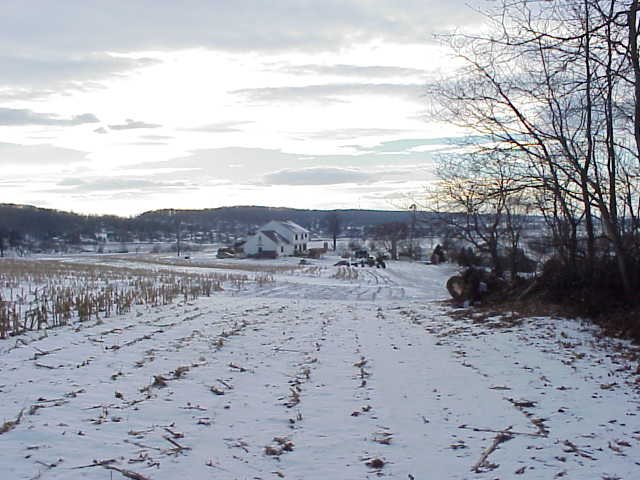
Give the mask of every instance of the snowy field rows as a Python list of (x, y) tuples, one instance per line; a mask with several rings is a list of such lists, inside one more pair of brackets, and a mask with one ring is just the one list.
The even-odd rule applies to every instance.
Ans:
[[(520, 317), (516, 312), (491, 315), (455, 310), (446, 302), (444, 284), (454, 267), (391, 262), (387, 269), (358, 268), (356, 273), (332, 266), (333, 258), (298, 269), (294, 260), (227, 263), (195, 258), (192, 263), (162, 261), (162, 268), (184, 273), (268, 274), (273, 281), (246, 281), (242, 285), (222, 284), (223, 291), (166, 305), (132, 305), (131, 311), (0, 340), (0, 463), (5, 479), (310, 479), (358, 479), (384, 477), (402, 479), (640, 479), (640, 372), (637, 346), (601, 336), (597, 329), (577, 320)], [(68, 258), (70, 262), (106, 263), (136, 269), (157, 269), (154, 258), (104, 257)]]
[[(210, 296), (213, 292), (221, 290), (224, 282), (240, 289), (250, 280), (249, 275), (241, 273), (172, 271), (168, 269), (132, 268), (120, 265), (76, 264), (52, 260), (29, 261), (4, 259), (0, 272), (0, 339), (21, 334), (26, 332), (65, 325), (69, 323), (109, 317), (113, 314), (122, 314), (130, 311), (133, 305), (161, 306), (173, 303), (176, 299), (193, 300), (201, 296)], [(262, 284), (272, 282), (272, 277), (264, 272), (252, 277), (253, 281)]]

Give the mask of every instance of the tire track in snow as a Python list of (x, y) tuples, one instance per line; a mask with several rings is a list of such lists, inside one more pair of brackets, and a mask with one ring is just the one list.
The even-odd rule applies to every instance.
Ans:
[[(504, 402), (500, 395), (488, 389), (484, 379), (460, 365), (447, 350), (437, 349), (434, 340), (427, 336), (421, 328), (409, 324), (394, 313), (371, 305), (367, 310), (360, 308), (352, 327), (356, 330), (361, 355), (367, 362), (366, 394), (356, 397), (366, 404), (367, 411), (362, 411), (355, 418), (363, 424), (358, 426), (361, 436), (367, 439), (358, 459), (381, 459), (386, 463), (381, 472), (396, 478), (418, 478), (419, 474), (428, 471), (436, 478), (468, 478), (470, 467), (484, 447), (488, 434), (457, 430), (460, 423), (473, 423), (471, 419), (485, 416), (483, 402)], [(496, 418), (487, 418), (487, 422), (504, 426), (513, 425), (520, 429), (527, 429), (527, 421), (517, 413), (509, 410), (496, 412)], [(362, 472), (354, 478), (365, 478)], [(438, 465), (431, 464), (437, 456)], [(425, 450), (431, 452), (428, 456), (424, 455)]]

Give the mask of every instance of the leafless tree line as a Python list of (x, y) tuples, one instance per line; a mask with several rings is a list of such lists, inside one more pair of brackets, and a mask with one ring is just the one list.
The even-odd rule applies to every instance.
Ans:
[(495, 270), (502, 271), (498, 256), (499, 247), (518, 248), (521, 232), (517, 219), (529, 213), (543, 216), (552, 234), (554, 252), (566, 270), (588, 282), (599, 275), (603, 264), (610, 265), (625, 299), (635, 301), (640, 255), (640, 63), (638, 55), (638, 0), (550, 0), (546, 1), (502, 0), (496, 8), (486, 13), (488, 28), (479, 33), (457, 33), (442, 39), (453, 49), (462, 66), (454, 75), (432, 87), (431, 95), (438, 100), (437, 114), (439, 118), (475, 132), (472, 143), (461, 153), (442, 159), (438, 192), (440, 207), (459, 212), (464, 219), (460, 231), (471, 241), (481, 243), (495, 261)]

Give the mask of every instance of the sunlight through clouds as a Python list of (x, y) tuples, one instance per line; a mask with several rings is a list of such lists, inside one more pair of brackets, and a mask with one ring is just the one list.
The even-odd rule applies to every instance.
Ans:
[[(58, 151), (81, 152), (85, 177), (101, 176), (115, 185), (126, 186), (114, 180), (148, 164), (144, 174), (136, 184), (143, 201), (122, 203), (116, 188), (106, 190), (93, 182), (82, 183), (82, 191), (72, 192), (58, 175), (40, 177), (28, 188), (3, 189), (0, 201), (30, 203), (46, 198), (49, 205), (90, 212), (128, 214), (175, 205), (211, 207), (233, 203), (296, 204), (302, 190), (330, 181), (324, 175), (330, 172), (351, 178), (334, 184), (335, 194), (312, 206), (331, 208), (334, 202), (359, 202), (363, 207), (394, 208), (356, 193), (357, 187), (385, 181), (380, 165), (405, 161), (422, 165), (419, 181), (428, 181), (433, 152), (440, 147), (429, 144), (429, 139), (460, 134), (428, 120), (425, 86), (453, 66), (447, 55), (433, 40), (432, 34), (466, 18), (467, 24), (475, 21), (474, 15), (461, 15), (462, 3), (445, 8), (437, 2), (410, 2), (402, 7), (384, 0), (366, 5), (357, 1), (340, 3), (340, 16), (329, 5), (308, 7), (279, 5), (281, 16), (271, 24), (267, 23), (278, 11), (267, 11), (262, 2), (247, 2), (264, 21), (254, 23), (242, 18), (240, 4), (188, 2), (182, 7), (154, 2), (119, 3), (108, 16), (105, 10), (70, 1), (58, 12), (46, 1), (42, 11), (61, 21), (48, 23), (29, 6), (15, 3), (0, 24), (5, 45), (0, 48), (0, 66), (13, 72), (0, 80), (0, 130), (3, 140), (27, 151), (35, 145)], [(197, 157), (204, 151), (215, 152), (195, 168), (207, 170), (206, 178), (180, 168), (183, 159)], [(53, 36), (67, 25), (66, 41), (56, 37), (47, 45), (40, 30), (30, 35), (15, 24), (36, 25)], [(417, 138), (425, 141), (393, 152), (375, 151), (389, 142)], [(7, 179), (20, 186), (19, 170), (9, 169)], [(172, 181), (165, 178), (172, 167), (175, 188), (163, 188)], [(298, 172), (294, 180), (283, 181), (284, 172)], [(123, 30), (107, 31), (119, 18)], [(242, 188), (224, 190), (219, 186), (231, 183)], [(131, 13), (144, 11), (149, 17), (130, 17)], [(400, 182), (394, 187), (399, 193), (408, 186)], [(160, 27), (170, 21), (173, 28), (165, 31)], [(228, 152), (241, 153), (242, 159), (236, 159)], [(187, 29), (186, 18), (195, 23)], [(416, 180), (409, 175), (402, 181)]]

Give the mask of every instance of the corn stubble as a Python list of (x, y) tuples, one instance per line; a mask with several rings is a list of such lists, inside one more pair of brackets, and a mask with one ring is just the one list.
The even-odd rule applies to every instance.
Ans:
[[(214, 292), (223, 290), (223, 283), (229, 283), (233, 288), (242, 289), (250, 278), (245, 274), (224, 273), (216, 272), (200, 274), (162, 270), (155, 271), (144, 269), (95, 265), (71, 264), (54, 261), (7, 260), (0, 263), (0, 338), (3, 339), (29, 331), (33, 331), (113, 316), (130, 312), (134, 304), (155, 307), (171, 304), (176, 301), (190, 301), (202, 296), (209, 297)], [(261, 286), (274, 281), (272, 276), (263, 273), (254, 280)]]

